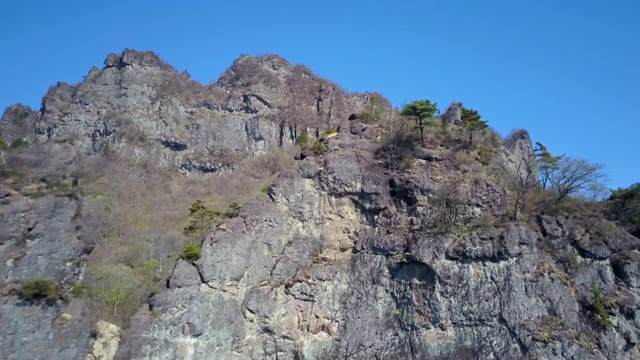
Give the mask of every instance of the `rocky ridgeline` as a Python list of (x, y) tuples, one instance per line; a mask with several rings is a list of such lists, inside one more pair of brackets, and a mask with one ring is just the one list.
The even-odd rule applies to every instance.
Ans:
[(107, 57), (104, 69), (93, 68), (77, 87), (62, 82), (50, 88), (43, 100), (35, 132), (38, 141), (53, 139), (72, 139), (80, 148), (90, 152), (116, 151), (134, 158), (139, 162), (152, 161), (166, 167), (180, 167), (186, 171), (214, 172), (228, 165), (232, 156), (240, 154), (253, 156), (278, 147), (292, 145), (303, 128), (315, 131), (321, 126), (329, 126), (339, 119), (362, 110), (369, 100), (369, 94), (348, 94), (332, 83), (316, 76), (305, 67), (292, 65), (275, 54), (256, 58), (243, 55), (222, 75), (219, 81), (207, 87), (191, 79), (188, 73), (180, 73), (157, 57), (154, 53), (126, 50), (120, 55), (112, 54)]
[[(639, 240), (602, 219), (586, 219), (541, 215), (528, 222), (505, 221), (508, 194), (495, 169), (514, 167), (533, 150), (526, 131), (498, 146), (486, 164), (459, 157), (453, 149), (429, 144), (412, 149), (412, 171), (389, 171), (380, 155), (381, 128), (357, 118), (373, 101), (370, 94), (349, 94), (302, 66), (293, 66), (279, 56), (241, 57), (214, 84), (205, 87), (169, 66), (152, 53), (126, 50), (122, 55), (109, 55), (102, 70), (92, 69), (80, 85), (59, 84), (49, 90), (38, 113), (19, 105), (8, 108), (0, 125), (0, 136), (10, 142), (21, 136), (38, 145), (24, 149), (38, 171), (27, 175), (58, 194), (0, 189), (0, 228), (9, 230), (0, 235), (0, 255), (3, 283), (0, 298), (0, 359), (350, 359), (640, 359), (638, 312), (640, 263)], [(202, 257), (193, 263), (178, 260), (165, 286), (142, 306), (125, 331), (105, 322), (90, 324), (86, 303), (72, 295), (53, 304), (30, 304), (16, 295), (15, 282), (49, 275), (65, 289), (82, 278), (84, 259), (92, 250), (94, 238), (82, 217), (82, 193), (64, 193), (66, 183), (73, 180), (76, 157), (109, 149), (138, 162), (150, 161), (185, 171), (214, 172), (223, 166), (234, 167), (229, 154), (253, 155), (294, 144), (304, 129), (323, 137), (324, 153), (300, 152), (293, 168), (283, 171), (267, 192), (243, 207), (239, 216), (208, 233), (202, 241)], [(462, 104), (454, 102), (439, 120), (451, 131), (459, 121)], [(451, 211), (460, 227), (443, 231), (434, 228), (444, 211)], [(338, 130), (330, 135), (319, 135), (327, 127)]]

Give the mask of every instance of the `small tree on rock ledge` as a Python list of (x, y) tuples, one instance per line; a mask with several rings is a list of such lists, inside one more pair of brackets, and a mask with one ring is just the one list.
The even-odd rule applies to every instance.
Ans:
[(418, 100), (404, 106), (401, 112), (403, 116), (415, 117), (418, 123), (418, 127), (420, 134), (421, 144), (424, 144), (424, 120), (432, 118), (437, 111), (438, 111), (437, 104), (425, 99), (426, 100)]
[(596, 188), (604, 188), (604, 183), (608, 181), (608, 176), (604, 171), (604, 165), (600, 163), (591, 163), (586, 160), (581, 158), (564, 157), (558, 161), (556, 169), (549, 176), (549, 181), (552, 191), (555, 193), (557, 200), (562, 200), (566, 197), (575, 194), (584, 193)]
[(461, 123), (462, 127), (467, 131), (469, 138), (469, 145), (473, 145), (473, 134), (478, 131), (483, 131), (488, 129), (487, 121), (481, 119), (481, 115), (476, 110), (464, 108), (462, 110)]
[(208, 229), (211, 224), (220, 213), (214, 210), (208, 209), (201, 200), (198, 200), (193, 203), (189, 209), (189, 225), (183, 229), (183, 235), (201, 238)]

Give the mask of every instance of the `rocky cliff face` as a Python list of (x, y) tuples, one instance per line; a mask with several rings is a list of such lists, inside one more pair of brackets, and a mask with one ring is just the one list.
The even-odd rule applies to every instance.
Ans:
[(107, 57), (104, 69), (93, 68), (78, 86), (60, 83), (50, 88), (43, 101), (35, 132), (39, 140), (71, 138), (85, 151), (94, 152), (113, 150), (134, 158), (139, 162), (152, 161), (167, 167), (180, 167), (186, 171), (214, 172), (232, 165), (234, 155), (256, 155), (276, 148), (293, 144), (303, 129), (315, 131), (322, 126), (329, 126), (338, 119), (359, 111), (369, 101), (367, 95), (347, 94), (336, 85), (317, 77), (305, 67), (292, 65), (278, 56), (270, 55), (257, 58), (242, 56), (223, 74), (218, 82), (206, 87), (192, 80), (188, 73), (179, 73), (152, 53), (126, 50), (120, 55), (112, 54)]
[[(352, 359), (432, 358), (561, 359), (634, 359), (640, 355), (635, 344), (639, 332), (635, 318), (637, 293), (628, 283), (638, 267), (637, 258), (638, 239), (624, 233), (599, 233), (568, 219), (539, 216), (537, 224), (503, 223), (469, 225), (464, 233), (452, 236), (430, 232), (437, 191), (455, 178), (427, 162), (414, 175), (390, 175), (375, 165), (372, 142), (341, 131), (337, 138), (328, 141), (328, 154), (299, 160), (295, 170), (279, 179), (267, 196), (248, 205), (239, 219), (210, 234), (203, 242), (203, 257), (192, 265), (180, 260), (165, 290), (152, 298), (149, 309), (141, 310), (117, 355), (122, 359), (274, 358), (293, 359), (347, 358)], [(470, 212), (464, 222), (472, 224), (503, 201), (491, 181), (478, 179), (461, 193)], [(593, 319), (594, 285), (608, 298), (613, 328), (605, 332)]]
[[(36, 359), (81, 359), (89, 344), (91, 325), (88, 308), (82, 299), (69, 299), (54, 305), (42, 303), (34, 304), (15, 296), (19, 283), (35, 279), (48, 279), (67, 289), (80, 280), (87, 254), (93, 249), (93, 236), (84, 229), (81, 208), (83, 202), (72, 191), (74, 164), (77, 160), (78, 150), (69, 145), (52, 143), (24, 149), (19, 159), (7, 156), (5, 160), (12, 174), (2, 173), (0, 184), (0, 286), (0, 320), (2, 324), (0, 348), (0, 358), (13, 359), (31, 358)], [(23, 133), (15, 135), (23, 138)]]
[[(508, 143), (492, 139), (493, 151), (481, 159), (448, 139), (404, 150), (409, 161), (402, 171), (392, 170), (380, 147), (388, 129), (358, 120), (357, 115), (372, 103), (371, 94), (349, 94), (302, 66), (293, 66), (275, 54), (256, 58), (242, 55), (216, 83), (204, 87), (167, 65), (151, 52), (126, 51), (120, 55), (109, 55), (102, 70), (92, 69), (80, 85), (57, 84), (46, 95), (39, 113), (19, 106), (8, 108), (0, 125), (0, 135), (7, 140), (30, 136), (36, 145), (2, 157), (3, 165), (21, 164), (2, 168), (0, 182), (0, 226), (7, 231), (0, 235), (0, 323), (0, 357), (11, 359), (400, 359), (640, 359), (638, 314), (640, 241), (598, 216), (554, 216), (540, 214), (520, 223), (508, 220), (509, 195), (499, 171), (513, 166), (531, 154), (531, 141), (525, 131)], [(178, 259), (168, 279), (141, 306), (125, 331), (90, 316), (85, 299), (72, 293), (72, 286), (80, 281), (97, 237), (84, 209), (86, 203), (76, 167), (81, 158), (110, 149), (134, 164), (150, 161), (170, 169), (215, 173), (223, 168), (238, 172), (236, 159), (292, 146), (304, 129), (321, 139), (325, 151), (300, 151), (293, 167), (283, 170), (265, 193), (241, 207), (240, 215), (207, 233), (202, 242), (202, 257), (193, 263)], [(52, 278), (66, 294), (53, 302), (29, 302), (19, 293), (20, 283), (35, 278)], [(461, 103), (454, 103), (441, 120), (453, 132)], [(320, 134), (330, 127), (338, 132)]]

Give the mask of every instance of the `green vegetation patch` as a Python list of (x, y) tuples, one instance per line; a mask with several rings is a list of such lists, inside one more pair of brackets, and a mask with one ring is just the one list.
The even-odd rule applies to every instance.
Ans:
[(202, 253), (201, 247), (193, 243), (190, 243), (185, 245), (185, 246), (180, 254), (180, 258), (186, 261), (191, 262), (195, 262), (201, 257)]
[(229, 205), (227, 209), (223, 211), (208, 209), (202, 200), (196, 200), (191, 206), (189, 210), (189, 225), (183, 229), (183, 235), (190, 236), (197, 238), (202, 238), (213, 222), (218, 226), (225, 222), (222, 220), (226, 218), (228, 219), (238, 217), (241, 206), (238, 202), (234, 201)]
[(309, 136), (307, 131), (305, 129), (300, 135), (298, 138), (298, 143), (301, 149), (304, 150), (308, 150), (309, 148)]
[(23, 138), (16, 138), (11, 142), (10, 147), (13, 149), (21, 149), (25, 148), (29, 146), (29, 141)]
[(319, 138), (315, 140), (310, 150), (317, 155), (326, 152), (326, 148)]
[(34, 279), (22, 283), (19, 292), (20, 296), (24, 299), (30, 302), (36, 302), (42, 300), (51, 303), (55, 302), (56, 300), (60, 298), (62, 291), (58, 284), (52, 280), (46, 279)]
[(592, 283), (592, 290), (594, 297), (594, 301), (593, 306), (596, 312), (596, 322), (606, 330), (610, 330), (612, 323), (608, 313), (605, 308), (605, 300), (600, 289), (596, 285), (595, 283)]

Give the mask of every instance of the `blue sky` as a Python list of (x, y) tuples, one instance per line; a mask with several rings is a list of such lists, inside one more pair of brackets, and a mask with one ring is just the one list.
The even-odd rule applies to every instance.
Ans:
[(479, 110), (492, 127), (505, 136), (513, 128), (527, 128), (534, 140), (544, 143), (554, 153), (571, 155), (606, 164), (611, 177), (610, 187), (627, 186), (640, 180), (640, 169), (637, 159), (640, 154), (640, 20), (640, 1), (573, 0), (365, 1), (250, 1), (45, 1), (3, 1), (0, 17), (0, 46), (4, 54), (0, 59), (0, 108), (19, 101), (37, 109), (49, 86), (59, 81), (78, 83), (92, 66), (100, 67), (107, 54), (129, 48), (154, 51), (180, 71), (187, 69), (194, 79), (204, 83), (212, 82), (241, 54), (277, 53), (292, 62), (304, 64), (350, 91), (380, 91), (397, 105), (409, 100), (427, 98), (437, 102), (443, 110), (452, 101), (461, 101), (468, 107)]

